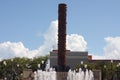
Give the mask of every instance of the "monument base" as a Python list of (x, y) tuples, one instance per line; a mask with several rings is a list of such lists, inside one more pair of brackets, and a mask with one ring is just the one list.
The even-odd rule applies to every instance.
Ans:
[(68, 72), (70, 68), (69, 66), (60, 65), (52, 67), (56, 69), (54, 70), (57, 72)]
[(67, 80), (68, 72), (57, 72), (56, 74), (57, 76), (56, 75), (57, 80)]

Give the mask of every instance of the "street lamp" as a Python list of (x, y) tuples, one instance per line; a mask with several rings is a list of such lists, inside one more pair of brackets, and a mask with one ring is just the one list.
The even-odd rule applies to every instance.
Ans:
[(44, 64), (44, 61), (42, 59), (41, 63)]
[(44, 70), (44, 61), (42, 59), (41, 64), (41, 69)]
[(2, 75), (4, 75), (3, 79), (6, 80), (7, 80), (6, 75), (6, 65), (7, 65), (6, 61), (3, 61), (4, 69), (4, 74)]
[(83, 70), (83, 61), (81, 61), (81, 67)]
[(17, 63), (17, 68), (19, 74), (19, 69), (20, 65), (18, 64)]
[(12, 57), (11, 62), (13, 62), (13, 58)]
[(105, 70), (106, 69), (106, 65), (104, 65)]
[(113, 68), (112, 63), (113, 65), (113, 60), (111, 60), (111, 71)]
[(19, 66), (21, 65), (17, 64), (16, 67), (17, 65), (17, 71), (15, 72), (16, 76), (15, 75), (16, 79), (19, 79), (19, 73), (20, 75)]
[(83, 64), (83, 61), (81, 61), (81, 64)]
[(112, 72), (113, 68), (113, 67), (112, 63), (113, 65), (113, 60), (111, 60), (111, 73), (112, 77), (111, 75), (111, 80), (113, 80), (113, 70)]
[(3, 61), (3, 63), (6, 67), (7, 64), (6, 61)]
[(17, 68), (19, 68), (19, 64), (17, 64)]
[(86, 63), (83, 67), (83, 71), (86, 71), (87, 67), (87, 65)]
[(39, 70), (41, 65), (39, 63), (38, 66), (38, 70)]
[(113, 60), (111, 60), (111, 63), (113, 63)]
[(11, 60), (11, 76), (12, 74), (11, 78), (13, 79), (14, 78), (14, 74), (13, 65), (13, 57)]
[(119, 80), (120, 76), (119, 77), (120, 69), (119, 71), (120, 63), (118, 63), (117, 66), (117, 80)]
[(105, 76), (104, 74), (105, 78), (104, 76), (105, 80), (106, 80), (107, 73), (106, 69), (106, 65), (104, 65), (104, 72)]
[(85, 69), (87, 69), (87, 64), (84, 65)]

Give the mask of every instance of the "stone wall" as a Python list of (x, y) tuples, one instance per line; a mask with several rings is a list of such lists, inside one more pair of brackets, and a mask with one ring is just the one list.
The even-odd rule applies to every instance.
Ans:
[(23, 80), (33, 80), (34, 76), (34, 74), (31, 69), (27, 69), (23, 71)]
[(68, 73), (66, 72), (57, 72), (57, 80), (67, 80), (67, 77)]
[(93, 70), (94, 80), (102, 80), (101, 77), (102, 79), (102, 75), (101, 70)]

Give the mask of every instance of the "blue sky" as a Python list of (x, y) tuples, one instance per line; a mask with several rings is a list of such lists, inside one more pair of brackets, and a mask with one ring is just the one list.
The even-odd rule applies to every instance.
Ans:
[(58, 4), (61, 3), (66, 3), (67, 5), (67, 33), (70, 34), (75, 34), (82, 35), (87, 43), (88, 52), (91, 53), (98, 55), (103, 55), (103, 48), (105, 47), (106, 43), (104, 38), (109, 37), (119, 37), (120, 25), (120, 0), (63, 0), (59, 1), (55, 0), (43, 0), (45, 1), (39, 0), (1, 0), (0, 3), (0, 43), (7, 42), (7, 41), (14, 42), (19, 42), (19, 41), (23, 43), (25, 47), (30, 48), (28, 49), (33, 50), (39, 47), (39, 46), (43, 44), (44, 40), (43, 33), (44, 35), (45, 31), (49, 28), (51, 22), (55, 20), (57, 20), (58, 14)]

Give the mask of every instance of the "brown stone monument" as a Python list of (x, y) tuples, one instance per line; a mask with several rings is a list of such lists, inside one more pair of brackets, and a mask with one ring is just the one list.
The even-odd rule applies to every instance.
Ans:
[(58, 65), (66, 66), (66, 4), (59, 4), (58, 17)]
[(59, 3), (58, 10), (58, 64), (56, 70), (57, 71), (61, 72), (65, 72), (68, 71), (68, 67), (66, 65), (66, 4), (62, 3), (60, 5)]

